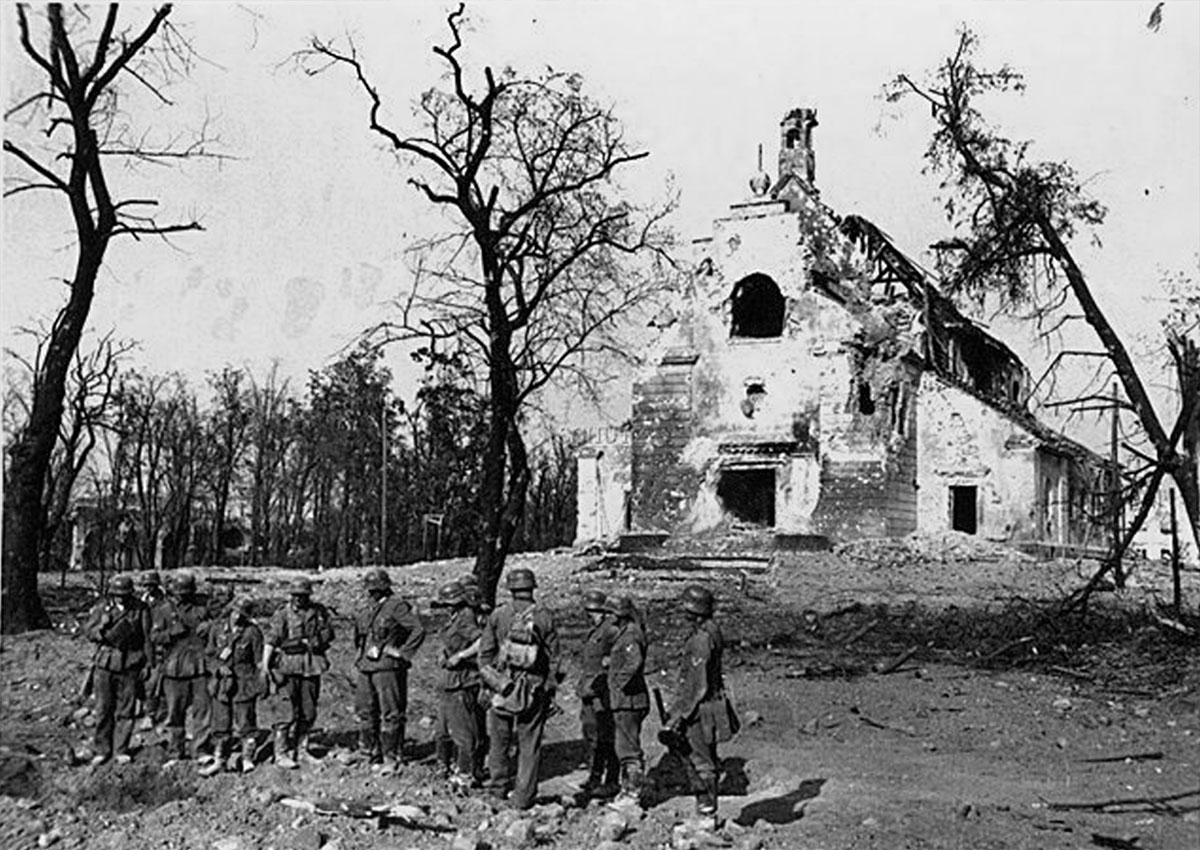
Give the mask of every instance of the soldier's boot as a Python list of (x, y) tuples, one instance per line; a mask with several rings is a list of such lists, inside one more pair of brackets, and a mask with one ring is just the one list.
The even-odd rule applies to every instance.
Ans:
[(201, 760), (201, 766), (198, 771), (201, 776), (212, 776), (220, 772), (225, 768), (231, 747), (230, 739), (224, 735), (213, 737), (213, 750), (212, 757)]
[(439, 737), (435, 743), (435, 748), (436, 760), (440, 774), (444, 779), (449, 777), (453, 774), (454, 749), (452, 740)]
[(255, 767), (255, 759), (257, 751), (257, 744), (253, 734), (247, 736), (241, 741), (240, 764), (239, 766), (242, 773), (248, 773), (253, 771)]
[(187, 759), (187, 733), (181, 729), (167, 729), (167, 760), (161, 763), (163, 767), (172, 767)]
[(713, 828), (716, 829), (718, 812), (717, 777), (705, 777), (702, 784), (701, 788), (696, 795), (696, 813), (698, 817), (705, 819), (711, 819)]
[(274, 732), (274, 764), (279, 767), (290, 770), (298, 768), (299, 764), (292, 755), (289, 750), (287, 728), (277, 728)]
[(319, 760), (311, 750), (311, 743), (309, 734), (306, 732), (298, 735), (296, 747), (297, 758), (300, 762), (308, 764), (318, 764)]
[(403, 726), (398, 730), (387, 730), (382, 732), (380, 736), (382, 755), (382, 761), (381, 774), (389, 775), (399, 773), (403, 765), (402, 747), (403, 737)]
[(115, 720), (114, 739), (114, 753), (115, 759), (118, 764), (128, 763), (131, 759), (130, 748), (132, 737), (134, 721), (130, 719)]

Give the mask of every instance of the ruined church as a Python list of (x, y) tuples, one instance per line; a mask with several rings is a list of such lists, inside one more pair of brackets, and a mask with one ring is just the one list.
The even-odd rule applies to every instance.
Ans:
[(1109, 471), (1102, 458), (1040, 422), (1030, 411), (1030, 372), (1011, 350), (956, 308), (931, 275), (899, 251), (883, 230), (860, 216), (838, 214), (822, 203), (815, 181), (814, 109), (789, 110), (782, 120), (777, 175), (752, 178), (750, 194), (713, 223), (712, 236), (697, 240), (686, 290), (652, 360), (635, 380), (629, 422), (586, 447), (579, 456), (577, 542), (686, 537), (735, 528), (763, 529), (780, 541), (839, 541), (951, 529), (996, 540), (1050, 547), (1103, 546), (1102, 513)]

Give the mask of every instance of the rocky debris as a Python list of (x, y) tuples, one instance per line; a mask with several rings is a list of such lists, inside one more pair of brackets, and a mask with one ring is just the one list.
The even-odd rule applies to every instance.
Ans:
[(287, 846), (290, 850), (322, 850), (327, 837), (313, 826), (299, 828), (290, 836)]
[(525, 818), (521, 818), (511, 822), (504, 831), (504, 838), (519, 848), (532, 844), (536, 834), (534, 820)]
[(675, 826), (672, 830), (671, 841), (671, 850), (703, 850), (710, 848), (732, 847), (733, 841), (726, 835), (716, 830), (712, 817), (690, 819)]
[(211, 850), (249, 850), (249, 845), (239, 836), (231, 836), (214, 841), (211, 846)]
[(599, 838), (603, 841), (619, 841), (629, 831), (630, 825), (628, 816), (621, 810), (610, 809), (603, 815), (598, 826)]
[(864, 539), (846, 542), (834, 547), (835, 555), (870, 564), (874, 568), (894, 566), (910, 568), (915, 565), (927, 564), (977, 563), (991, 561), (1013, 561), (1034, 562), (1034, 558), (1006, 545), (960, 532), (914, 534), (901, 538)]
[(488, 850), (489, 845), (480, 839), (478, 833), (472, 830), (461, 830), (455, 834), (451, 844), (451, 850)]

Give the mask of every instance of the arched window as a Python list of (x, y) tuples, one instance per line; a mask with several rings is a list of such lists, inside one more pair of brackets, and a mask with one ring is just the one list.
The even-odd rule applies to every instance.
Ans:
[(781, 336), (783, 331), (785, 307), (785, 301), (776, 283), (769, 277), (760, 273), (755, 273), (739, 281), (734, 287), (732, 295), (732, 314), (731, 337), (768, 338)]

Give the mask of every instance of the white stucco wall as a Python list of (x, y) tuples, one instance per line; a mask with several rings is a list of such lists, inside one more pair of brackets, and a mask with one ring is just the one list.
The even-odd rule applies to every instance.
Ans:
[(933, 532), (951, 529), (950, 486), (976, 486), (978, 535), (995, 540), (1038, 539), (1037, 441), (1021, 427), (971, 395), (928, 372), (922, 375), (917, 401), (918, 501), (918, 530)]

